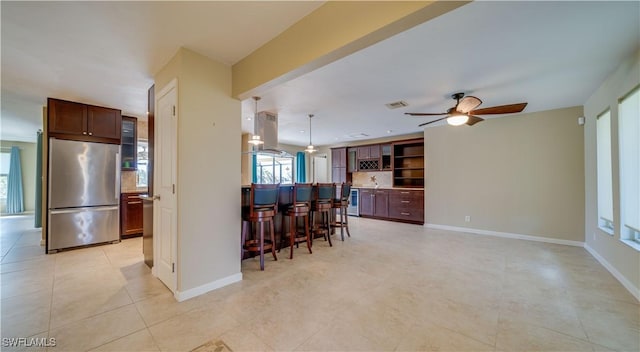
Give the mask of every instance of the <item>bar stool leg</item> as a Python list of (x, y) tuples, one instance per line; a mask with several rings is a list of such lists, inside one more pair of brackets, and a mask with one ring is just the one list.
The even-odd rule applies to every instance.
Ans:
[[(344, 241), (344, 218), (343, 209), (344, 208), (340, 207), (340, 220), (341, 236), (341, 240)], [(337, 214), (336, 216), (336, 224), (337, 222)]]
[(309, 225), (309, 220), (310, 222), (309, 216), (305, 215), (303, 218), (304, 223), (308, 249), (310, 254), (312, 254), (311, 243), (311, 238), (312, 236), (310, 231), (309, 230), (310, 226)]
[(332, 247), (331, 234), (331, 227), (330, 220), (331, 222), (330, 215), (331, 217), (330, 211), (326, 211), (324, 215), (323, 213), (323, 218), (326, 218), (326, 223), (325, 221), (326, 227), (326, 237), (330, 245), (330, 247)]
[(344, 224), (346, 228), (346, 230), (348, 237), (352, 237), (350, 235), (348, 223), (348, 218), (347, 209), (345, 206), (344, 210), (345, 214), (345, 222)]
[(275, 237), (274, 220), (273, 218), (269, 220), (270, 224), (271, 240), (272, 245), (271, 247), (271, 251), (275, 261), (277, 261), (277, 259), (275, 247), (275, 242), (276, 244)]
[(241, 240), (241, 261), (243, 260), (244, 256), (244, 247), (248, 230), (249, 222), (244, 220), (242, 221)]
[(295, 239), (296, 233), (295, 218), (292, 214), (290, 217), (290, 259), (293, 259), (293, 254)]
[(264, 271), (264, 222), (261, 221), (260, 224), (260, 245), (259, 249), (260, 255), (260, 266), (262, 271)]

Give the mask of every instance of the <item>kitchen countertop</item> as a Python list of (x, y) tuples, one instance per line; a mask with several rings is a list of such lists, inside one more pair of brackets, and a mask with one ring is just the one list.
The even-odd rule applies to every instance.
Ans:
[(137, 193), (135, 194), (142, 193), (146, 193), (148, 192), (148, 188), (146, 187), (139, 187), (137, 188), (129, 189), (125, 189), (121, 191), (122, 194), (131, 193)]
[(388, 189), (395, 190), (424, 190), (424, 188), (416, 187), (378, 187), (366, 185), (352, 185), (352, 188), (362, 189), (385, 189), (390, 190)]

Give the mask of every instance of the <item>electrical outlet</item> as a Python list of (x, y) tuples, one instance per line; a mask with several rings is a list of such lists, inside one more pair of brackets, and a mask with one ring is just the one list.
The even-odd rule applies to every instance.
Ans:
[(470, 222), (470, 218), (472, 218), (468, 215), (466, 216), (465, 217), (465, 222)]

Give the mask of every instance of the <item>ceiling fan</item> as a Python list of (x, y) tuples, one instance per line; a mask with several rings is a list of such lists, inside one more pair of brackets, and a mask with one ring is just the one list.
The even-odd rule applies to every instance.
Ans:
[(446, 119), (450, 125), (458, 126), (464, 124), (471, 126), (485, 119), (475, 115), (490, 115), (516, 113), (523, 111), (527, 104), (526, 102), (522, 103), (503, 105), (479, 109), (475, 109), (483, 103), (479, 98), (472, 96), (464, 96), (464, 93), (456, 93), (451, 96), (457, 101), (455, 106), (442, 113), (405, 113), (406, 115), (417, 116), (436, 116), (447, 115), (447, 116), (431, 121), (420, 124), (420, 126), (431, 124)]

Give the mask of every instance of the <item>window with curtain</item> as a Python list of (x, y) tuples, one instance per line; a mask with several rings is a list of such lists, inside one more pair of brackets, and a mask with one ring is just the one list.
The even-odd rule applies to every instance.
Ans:
[(621, 239), (632, 240), (636, 241), (640, 243), (640, 87), (636, 87), (633, 91), (619, 101), (619, 142), (620, 176), (621, 228)]
[(137, 159), (136, 182), (136, 187), (146, 187), (148, 184), (148, 141), (142, 140), (137, 140)]
[(289, 156), (283, 157), (270, 154), (265, 154), (257, 153), (255, 160), (255, 175), (254, 179), (255, 183), (270, 184), (276, 183), (287, 184), (293, 184), (294, 167), (294, 156)]
[(596, 129), (597, 135), (596, 143), (597, 153), (597, 195), (598, 217), (598, 226), (607, 233), (613, 235), (614, 231), (613, 212), (612, 168), (611, 153), (611, 115), (609, 109), (598, 116)]
[(10, 166), (10, 153), (4, 151), (0, 153), (0, 200), (5, 201), (7, 197), (8, 181), (8, 177)]

